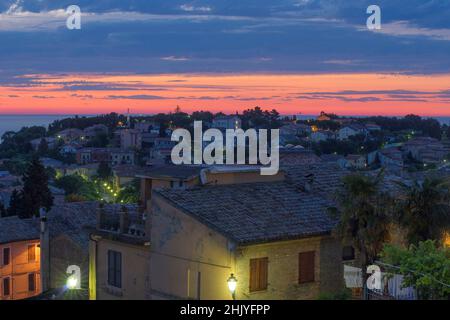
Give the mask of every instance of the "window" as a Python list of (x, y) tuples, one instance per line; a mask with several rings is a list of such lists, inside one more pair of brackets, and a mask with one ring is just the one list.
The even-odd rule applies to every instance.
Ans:
[(35, 275), (34, 273), (30, 273), (29, 275), (28, 273), (28, 291), (33, 292), (35, 291), (36, 285), (36, 280)]
[(353, 247), (351, 246), (344, 246), (343, 248), (342, 259), (345, 261), (350, 260), (354, 260), (355, 258), (355, 252)]
[(299, 253), (299, 283), (303, 283), (314, 282), (315, 280), (315, 252), (313, 251), (309, 251), (311, 252), (307, 252)]
[(268, 277), (268, 258), (266, 257), (264, 258), (250, 259), (250, 284), (249, 288), (250, 292), (265, 290), (267, 289)]
[(108, 284), (117, 288), (121, 288), (122, 272), (121, 254), (122, 253), (110, 250), (108, 252)]
[(10, 278), (4, 278), (3, 281), (3, 296), (9, 296), (10, 294)]
[(5, 266), (10, 264), (10, 248), (4, 248), (3, 251), (3, 265)]
[(32, 245), (28, 245), (28, 262), (32, 262), (36, 261), (36, 253), (35, 246), (34, 244)]

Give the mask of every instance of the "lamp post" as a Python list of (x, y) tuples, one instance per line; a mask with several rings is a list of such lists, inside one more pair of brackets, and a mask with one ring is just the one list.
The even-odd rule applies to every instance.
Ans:
[(232, 299), (235, 300), (235, 293), (237, 284), (237, 280), (234, 275), (235, 274), (231, 273), (229, 278), (227, 280), (228, 287), (230, 292), (232, 296)]

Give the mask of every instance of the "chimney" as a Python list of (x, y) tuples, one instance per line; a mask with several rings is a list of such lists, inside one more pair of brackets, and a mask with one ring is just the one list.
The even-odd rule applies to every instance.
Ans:
[(44, 293), (48, 291), (50, 287), (50, 258), (49, 229), (45, 210), (41, 208), (40, 211), (40, 266), (41, 282), (42, 292)]
[(122, 206), (120, 213), (120, 233), (127, 233), (129, 225), (129, 221), (128, 208), (124, 206)]
[(305, 178), (306, 179), (304, 187), (305, 192), (311, 192), (312, 190), (312, 186), (314, 182), (314, 174), (311, 173), (311, 174), (306, 175)]

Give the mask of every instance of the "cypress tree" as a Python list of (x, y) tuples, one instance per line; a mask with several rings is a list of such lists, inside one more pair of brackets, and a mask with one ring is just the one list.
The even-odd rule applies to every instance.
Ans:
[(16, 189), (14, 189), (11, 195), (10, 202), (8, 209), (6, 211), (6, 215), (4, 216), (19, 216), (23, 214), (24, 213), (23, 198), (22, 193)]
[(23, 190), (23, 204), (25, 210), (19, 213), (19, 217), (24, 218), (28, 218), (34, 216), (39, 216), (39, 212), (40, 208), (44, 208), (48, 212), (53, 205), (53, 197), (48, 186), (48, 177), (44, 167), (37, 157), (34, 157), (22, 178), (24, 183)]

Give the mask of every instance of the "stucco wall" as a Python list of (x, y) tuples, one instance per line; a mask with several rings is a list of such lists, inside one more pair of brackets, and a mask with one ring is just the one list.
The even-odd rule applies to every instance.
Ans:
[[(117, 300), (121, 299), (130, 300), (141, 300), (150, 298), (149, 290), (150, 284), (149, 274), (150, 270), (149, 263), (150, 260), (148, 247), (130, 245), (125, 243), (113, 241), (105, 239), (101, 239), (97, 241), (96, 254), (96, 298), (99, 300)], [(113, 250), (121, 253), (122, 257), (122, 288), (116, 288), (108, 285), (108, 250)]]
[(232, 252), (228, 249), (233, 247), (225, 237), (171, 206), (158, 196), (154, 195), (153, 199), (151, 245), (151, 282), (153, 298), (157, 299), (162, 298), (221, 299), (231, 299), (230, 293), (227, 288), (227, 279), (232, 271), (233, 259)]
[[(37, 295), (41, 293), (40, 272), (40, 255), (39, 240), (31, 240), (27, 241), (21, 241), (4, 244), (0, 244), (0, 300), (15, 300), (28, 298)], [(3, 278), (10, 277), (10, 290), (11, 294), (8, 296), (3, 296)], [(10, 261), (9, 265), (5, 266), (2, 265), (3, 261), (3, 248), (6, 247), (10, 248)], [(28, 291), (28, 274), (33, 273), (35, 274), (35, 291)], [(35, 261), (28, 262), (28, 245), (32, 244), (35, 244)]]

